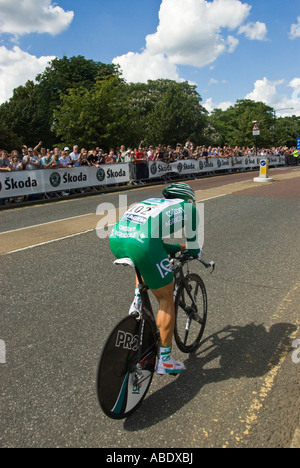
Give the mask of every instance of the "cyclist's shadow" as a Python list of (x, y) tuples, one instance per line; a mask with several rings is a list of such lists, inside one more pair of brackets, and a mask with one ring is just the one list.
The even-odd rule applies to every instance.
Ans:
[[(186, 369), (183, 374), (170, 382), (170, 377), (154, 377), (152, 385), (152, 392), (145, 400), (139, 409), (130, 417), (125, 420), (124, 425), (125, 430), (134, 431), (150, 427), (169, 417), (178, 411), (193, 399), (202, 389), (206, 385), (234, 378), (238, 379), (242, 377), (254, 378), (262, 376), (269, 372), (273, 367), (277, 365), (284, 349), (289, 349), (291, 341), (289, 336), (297, 328), (293, 325), (286, 323), (274, 324), (268, 332), (264, 326), (251, 323), (243, 327), (235, 326), (228, 326), (205, 339), (200, 348), (195, 354), (189, 355), (185, 362)], [(157, 391), (153, 390), (156, 378), (165, 379), (168, 383)], [(217, 359), (217, 368), (212, 364)]]

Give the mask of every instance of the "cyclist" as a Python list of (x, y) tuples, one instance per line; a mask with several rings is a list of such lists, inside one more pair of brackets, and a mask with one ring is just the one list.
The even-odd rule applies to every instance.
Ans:
[[(159, 329), (161, 338), (159, 358), (156, 373), (161, 374), (178, 374), (184, 370), (184, 364), (176, 361), (171, 357), (172, 342), (175, 324), (174, 285), (173, 275), (168, 255), (174, 254), (187, 248), (190, 255), (201, 257), (202, 251), (198, 244), (198, 231), (199, 217), (195, 205), (196, 201), (195, 192), (187, 183), (174, 183), (163, 190), (164, 199), (152, 198), (145, 200), (129, 209), (122, 217), (117, 225), (113, 228), (110, 238), (110, 246), (113, 253), (117, 258), (129, 257), (138, 268), (145, 282), (158, 301), (159, 307), (157, 318), (157, 325)], [(168, 237), (184, 228), (187, 244), (166, 244), (162, 239)], [(137, 281), (135, 293), (135, 299), (130, 309), (130, 313), (140, 310), (141, 302)]]

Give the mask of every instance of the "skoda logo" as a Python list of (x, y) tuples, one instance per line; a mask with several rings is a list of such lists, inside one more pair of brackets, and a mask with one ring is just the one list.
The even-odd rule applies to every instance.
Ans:
[(0, 180), (0, 193), (2, 189), (2, 184)]
[(154, 175), (157, 173), (157, 167), (156, 163), (153, 163), (151, 166), (151, 174)]
[(181, 172), (183, 168), (183, 167), (182, 163), (178, 163), (177, 168), (178, 172)]
[(106, 175), (104, 169), (100, 168), (97, 172), (96, 176), (97, 176), (98, 181), (101, 182), (104, 180)]
[(51, 186), (55, 188), (59, 186), (61, 182), (61, 177), (59, 173), (55, 172), (50, 175), (50, 182)]
[(202, 170), (204, 166), (202, 161), (199, 161), (199, 169)]

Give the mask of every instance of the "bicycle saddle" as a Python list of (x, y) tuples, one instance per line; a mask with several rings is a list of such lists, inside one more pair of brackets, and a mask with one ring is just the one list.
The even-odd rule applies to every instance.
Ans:
[(114, 264), (118, 266), (119, 265), (129, 266), (133, 268), (135, 268), (135, 266), (131, 259), (129, 258), (122, 258), (120, 259), (119, 259), (115, 261), (114, 260)]

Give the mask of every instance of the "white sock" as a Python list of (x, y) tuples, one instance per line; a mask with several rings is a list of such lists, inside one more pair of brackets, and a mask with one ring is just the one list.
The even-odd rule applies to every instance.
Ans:
[(134, 300), (130, 308), (129, 313), (132, 313), (136, 311), (136, 310), (139, 311), (141, 310), (141, 297), (140, 292), (138, 287), (136, 287), (135, 290), (135, 295)]
[(161, 345), (160, 350), (160, 354), (159, 358), (163, 361), (161, 362), (168, 362), (170, 360), (171, 354), (172, 346), (166, 347), (162, 347)]
[(138, 287), (136, 287), (135, 289), (135, 293), (134, 304), (138, 307), (136, 308), (140, 308), (141, 302), (141, 297), (140, 292)]

